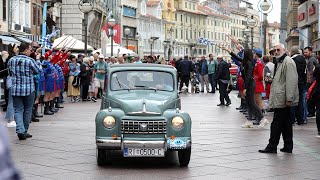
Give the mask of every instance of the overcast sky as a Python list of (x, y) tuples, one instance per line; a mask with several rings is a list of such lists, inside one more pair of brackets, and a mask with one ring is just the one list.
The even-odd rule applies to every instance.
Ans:
[[(281, 9), (281, 1), (279, 0), (271, 0), (272, 4), (273, 2), (273, 7), (272, 11), (268, 14), (268, 20), (269, 22), (273, 22), (275, 21), (280, 23)], [(257, 9), (257, 6), (260, 0), (250, 0), (248, 1), (254, 4), (254, 9)]]

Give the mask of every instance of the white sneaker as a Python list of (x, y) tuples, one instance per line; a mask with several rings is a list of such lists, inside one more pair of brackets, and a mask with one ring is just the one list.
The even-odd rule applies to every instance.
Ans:
[(253, 128), (253, 122), (251, 121), (247, 121), (240, 127), (245, 128)]
[(15, 121), (11, 121), (10, 124), (8, 121), (7, 126), (8, 128), (12, 128), (16, 127), (16, 122)]
[(263, 118), (260, 122), (260, 126), (259, 124), (258, 128), (262, 128), (266, 126), (268, 123), (269, 125), (269, 121), (265, 118)]
[(319, 134), (315, 137), (318, 138), (320, 139), (320, 133), (317, 133)]

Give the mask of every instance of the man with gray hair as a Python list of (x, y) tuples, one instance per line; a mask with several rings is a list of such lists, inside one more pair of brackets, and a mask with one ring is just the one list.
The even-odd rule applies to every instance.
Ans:
[(299, 101), (298, 106), (294, 107), (292, 107), (291, 112), (291, 120), (293, 125), (295, 123), (295, 119), (297, 119), (297, 124), (299, 125), (303, 125), (304, 123), (304, 97), (304, 90), (306, 87), (307, 82), (306, 71), (306, 61), (304, 57), (304, 56), (301, 55), (300, 51), (301, 51), (298, 46), (293, 46), (291, 49), (291, 55), (296, 65), (298, 76), (298, 81), (299, 97)]
[(271, 124), (271, 129), (269, 143), (265, 149), (258, 151), (261, 153), (277, 153), (277, 147), (282, 133), (284, 143), (284, 147), (280, 150), (281, 152), (292, 153), (293, 145), (293, 133), (290, 114), (292, 106), (298, 105), (299, 100), (298, 79), (298, 75), (296, 65), (293, 59), (286, 54), (286, 50), (283, 44), (278, 44), (280, 45), (275, 46), (275, 50), (274, 54), (276, 58), (275, 73), (272, 83), (271, 88), (270, 96), (269, 100), (271, 108), (274, 108), (274, 113), (273, 120)]

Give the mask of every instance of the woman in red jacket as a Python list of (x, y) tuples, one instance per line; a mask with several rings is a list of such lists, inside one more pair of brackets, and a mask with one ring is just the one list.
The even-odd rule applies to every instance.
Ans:
[(265, 91), (264, 85), (263, 82), (264, 78), (263, 74), (264, 70), (264, 65), (261, 61), (260, 59), (262, 56), (262, 50), (258, 48), (256, 48), (253, 50), (254, 54), (254, 59), (255, 64), (254, 71), (254, 79), (256, 84), (255, 93), (255, 99), (256, 103), (263, 113), (264, 111), (262, 99), (262, 93), (266, 92)]

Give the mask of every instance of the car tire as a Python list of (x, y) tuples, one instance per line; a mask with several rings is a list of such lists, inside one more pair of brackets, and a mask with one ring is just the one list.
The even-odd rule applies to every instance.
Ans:
[(107, 165), (109, 161), (108, 160), (108, 155), (107, 157), (108, 151), (104, 149), (101, 149), (97, 148), (96, 159), (97, 157), (97, 162), (98, 166), (102, 166)]
[(187, 167), (190, 161), (191, 153), (191, 146), (190, 148), (181, 150), (178, 151), (178, 157), (179, 159), (180, 167)]

